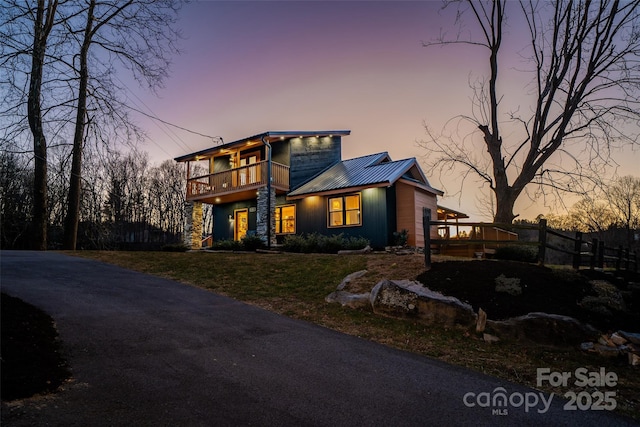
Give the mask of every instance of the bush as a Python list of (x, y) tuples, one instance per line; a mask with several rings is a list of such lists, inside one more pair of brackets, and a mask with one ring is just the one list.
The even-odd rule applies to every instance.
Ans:
[(247, 235), (241, 239), (241, 243), (242, 247), (245, 251), (253, 251), (264, 248), (266, 246), (262, 238), (263, 237), (258, 236), (254, 234), (255, 235)]
[(258, 249), (264, 248), (266, 246), (262, 238), (256, 235), (247, 235), (239, 241), (231, 240), (224, 240), (214, 241), (211, 247), (212, 250), (241, 251), (254, 251)]
[(212, 250), (218, 250), (239, 251), (244, 249), (241, 242), (233, 240), (228, 240), (224, 240), (214, 241), (211, 247)]
[(351, 237), (345, 238), (343, 234), (327, 236), (315, 233), (304, 235), (287, 235), (283, 241), (282, 249), (288, 252), (305, 253), (336, 253), (341, 250), (345, 249), (352, 250), (362, 249), (369, 244), (369, 240), (361, 237)]
[(343, 249), (348, 250), (359, 250), (364, 248), (370, 245), (370, 241), (363, 237), (354, 237), (352, 236), (344, 240), (343, 245)]
[(497, 248), (495, 254), (495, 259), (514, 261), (519, 261), (524, 262), (533, 263), (537, 262), (537, 258), (538, 252), (537, 247), (527, 246), (510, 245)]
[(394, 245), (397, 246), (404, 246), (406, 245), (408, 240), (409, 232), (407, 229), (402, 229), (401, 231), (393, 233), (394, 241)]
[(301, 253), (305, 245), (305, 238), (301, 235), (286, 235), (283, 242), (282, 249), (288, 252)]

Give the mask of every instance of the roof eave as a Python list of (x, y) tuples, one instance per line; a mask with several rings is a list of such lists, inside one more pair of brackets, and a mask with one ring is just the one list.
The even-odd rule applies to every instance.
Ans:
[(345, 136), (350, 135), (351, 130), (324, 130), (322, 131), (269, 131), (243, 138), (229, 143), (223, 144), (188, 154), (174, 158), (174, 161), (179, 162), (184, 162), (188, 161), (199, 160), (198, 157), (205, 157), (219, 150), (231, 148), (237, 145), (241, 145), (252, 140), (273, 139), (300, 137), (310, 137), (315, 136), (319, 137), (324, 136), (331, 136), (335, 135), (340, 136)]
[(356, 192), (371, 188), (389, 187), (392, 184), (388, 181), (384, 181), (384, 182), (369, 184), (358, 186), (340, 188), (328, 190), (319, 191), (290, 195), (292, 194), (287, 195), (287, 200), (297, 200), (302, 199), (307, 197), (318, 196), (325, 196), (341, 194), (352, 192)]

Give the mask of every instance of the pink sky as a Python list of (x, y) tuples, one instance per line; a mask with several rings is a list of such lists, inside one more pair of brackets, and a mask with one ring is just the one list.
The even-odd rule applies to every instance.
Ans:
[[(186, 39), (181, 43), (184, 53), (176, 58), (166, 87), (156, 97), (131, 84), (133, 107), (148, 111), (164, 120), (207, 135), (220, 136), (227, 142), (270, 130), (314, 130), (351, 129), (351, 136), (343, 137), (343, 159), (387, 150), (393, 159), (422, 156), (424, 152), (415, 142), (426, 138), (423, 123), (439, 131), (452, 116), (471, 113), (469, 77), (482, 75), (488, 65), (483, 51), (458, 47), (422, 47), (422, 43), (438, 35), (442, 27), (454, 31), (452, 12), (440, 13), (440, 1), (354, 1), (346, 2), (324, 1), (207, 1), (187, 5), (182, 12), (180, 24)], [(140, 115), (140, 123), (148, 130), (151, 141), (144, 147), (157, 162), (213, 146), (212, 140), (148, 121)], [(472, 184), (465, 192), (460, 204), (458, 197), (442, 198), (439, 203), (483, 220)], [(615, 156), (623, 167), (622, 174), (638, 174), (640, 152), (628, 150)], [(425, 173), (434, 187), (453, 193), (458, 187), (452, 177), (441, 183), (439, 177), (425, 168)], [(543, 206), (533, 206), (523, 199), (516, 209), (526, 219), (549, 211)], [(508, 39), (514, 48), (524, 34), (513, 24)], [(522, 83), (513, 78), (509, 82), (522, 90)], [(516, 65), (516, 56), (509, 59)]]

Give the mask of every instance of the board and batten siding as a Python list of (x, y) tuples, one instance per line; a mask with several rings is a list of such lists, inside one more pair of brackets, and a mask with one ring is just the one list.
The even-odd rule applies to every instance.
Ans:
[(341, 160), (341, 136), (336, 136), (328, 137), (315, 137), (293, 138), (289, 141), (290, 163), (290, 188), (294, 189), (327, 168), (335, 164)]
[[(420, 247), (424, 247), (424, 230), (422, 220), (423, 208), (431, 209), (432, 213), (437, 212), (437, 200), (436, 196), (421, 189), (399, 181), (396, 185), (396, 204), (397, 226), (398, 230), (407, 229), (409, 233), (407, 245), (411, 246)], [(431, 238), (437, 238), (437, 230), (431, 229)]]

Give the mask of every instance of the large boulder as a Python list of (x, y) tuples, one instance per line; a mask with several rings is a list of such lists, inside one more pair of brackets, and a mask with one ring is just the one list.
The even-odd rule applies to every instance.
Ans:
[(431, 324), (435, 323), (449, 325), (461, 325), (467, 327), (475, 325), (476, 321), (476, 315), (470, 305), (462, 302), (456, 298), (442, 295), (425, 287), (419, 282), (404, 280), (395, 281), (384, 279), (376, 284), (370, 294), (370, 300), (374, 313), (396, 317), (414, 318), (424, 323)]
[(486, 325), (487, 329), (502, 339), (502, 338), (515, 340), (526, 341), (556, 345), (572, 345), (579, 344), (598, 336), (599, 332), (590, 326), (582, 323), (574, 318), (560, 315), (536, 312), (533, 312), (526, 315), (512, 318), (502, 321), (487, 320)]

